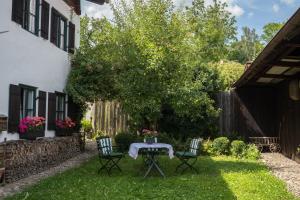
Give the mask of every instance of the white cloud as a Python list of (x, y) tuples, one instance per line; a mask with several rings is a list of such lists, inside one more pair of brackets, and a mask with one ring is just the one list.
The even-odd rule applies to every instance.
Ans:
[(233, 5), (231, 6), (230, 6), (226, 9), (231, 13), (233, 13), (231, 14), (237, 17), (242, 16), (244, 13), (244, 9), (237, 5)]
[[(233, 15), (237, 17), (242, 16), (244, 13), (245, 12), (244, 9), (237, 4), (237, 0), (219, 0), (223, 3), (227, 3), (228, 7), (227, 6), (227, 11), (228, 11)], [(208, 6), (212, 4), (213, 2), (213, 0), (205, 0), (205, 5)]]
[[(97, 18), (101, 18), (105, 17), (111, 20), (113, 19), (113, 13), (111, 9), (109, 4), (99, 5), (85, 1), (83, 8), (83, 15), (86, 15), (90, 17)], [(235, 16), (238, 17), (244, 14), (244, 9), (237, 4), (237, 0), (221, 0), (221, 2), (229, 4), (228, 5), (227, 10)], [(186, 6), (190, 6), (192, 2), (192, 0), (173, 0), (174, 4), (177, 8), (182, 8)], [(214, 0), (205, 0), (205, 5), (207, 6), (212, 4)], [(119, 0), (114, 0), (112, 1), (116, 2)], [(131, 0), (127, 0), (127, 2), (131, 2)], [(290, 0), (285, 0), (288, 1), (292, 1)]]
[(279, 5), (277, 4), (273, 4), (272, 9), (276, 14), (280, 9)]
[(280, 0), (281, 2), (287, 5), (291, 5), (294, 4), (295, 0)]
[(89, 17), (97, 18), (101, 18), (105, 17), (109, 19), (112, 19), (113, 17), (113, 13), (111, 9), (109, 4), (99, 5), (91, 3), (86, 3), (86, 4), (83, 9), (83, 15), (87, 15)]

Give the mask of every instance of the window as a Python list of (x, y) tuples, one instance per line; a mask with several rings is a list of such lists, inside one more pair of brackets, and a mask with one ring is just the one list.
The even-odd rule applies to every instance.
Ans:
[(67, 22), (66, 18), (61, 15), (58, 11), (53, 8), (52, 7), (51, 25), (51, 42), (57, 46), (58, 47), (66, 51), (67, 49)]
[(20, 114), (21, 118), (27, 117), (28, 116), (32, 117), (36, 115), (35, 114), (36, 108), (35, 110), (36, 104), (36, 88), (28, 86), (23, 86), (22, 84), (21, 89), (21, 110)]
[(23, 28), (32, 33), (38, 35), (39, 29), (39, 0), (13, 0), (12, 19), (14, 21), (21, 25), (22, 25)]
[(64, 120), (65, 118), (65, 94), (61, 93), (56, 93), (56, 120)]

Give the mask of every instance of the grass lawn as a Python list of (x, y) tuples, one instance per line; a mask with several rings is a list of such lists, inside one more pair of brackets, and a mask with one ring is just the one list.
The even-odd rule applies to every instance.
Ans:
[(200, 199), (205, 200), (229, 200), (233, 199), (244, 200), (290, 200), (297, 199), (287, 191), (284, 183), (274, 177), (264, 165), (251, 161), (241, 161), (228, 157), (201, 157), (198, 161), (197, 166), (200, 172), (198, 176), (188, 171), (183, 176), (174, 172), (175, 166), (179, 163), (177, 159), (171, 160), (164, 156), (159, 160), (168, 178), (163, 179), (154, 174), (150, 178), (142, 179), (145, 170), (140, 159), (134, 160), (127, 157), (120, 162), (123, 173), (116, 172), (110, 177), (103, 172), (97, 175), (98, 163), (97, 156), (80, 167), (72, 169), (44, 180), (20, 193), (12, 197), (7, 198), (7, 200), (19, 199), (42, 200), (85, 200), (140, 199), (162, 199), (181, 200), (185, 199), (192, 200)]

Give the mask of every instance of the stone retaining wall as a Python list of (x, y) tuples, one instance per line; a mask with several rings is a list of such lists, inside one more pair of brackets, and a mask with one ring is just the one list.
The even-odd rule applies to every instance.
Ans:
[(5, 143), (0, 143), (0, 149), (6, 149), (5, 154), (5, 181), (8, 183), (15, 181), (28, 176), (34, 174), (38, 173), (57, 165), (62, 162), (79, 154), (80, 152), (80, 143), (79, 136), (75, 136), (64, 137), (46, 138), (42, 138), (38, 140), (30, 141), (27, 140), (9, 141)]

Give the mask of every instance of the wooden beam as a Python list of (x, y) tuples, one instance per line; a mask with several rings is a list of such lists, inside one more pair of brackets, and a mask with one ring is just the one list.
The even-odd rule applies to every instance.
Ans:
[(288, 43), (287, 46), (291, 47), (300, 48), (300, 44), (296, 43)]
[(291, 59), (300, 60), (300, 56), (291, 56), (287, 55), (287, 56), (280, 58), (283, 59)]
[(263, 78), (271, 78), (282, 79), (286, 79), (291, 78), (294, 76), (290, 76), (282, 74), (277, 74), (279, 75), (275, 74), (264, 74), (259, 77), (257, 77), (260, 78), (260, 77)]
[(300, 62), (292, 62), (282, 61), (278, 61), (276, 62), (275, 62), (269, 64), (273, 66), (271, 67), (275, 66), (290, 67), (300, 68)]

